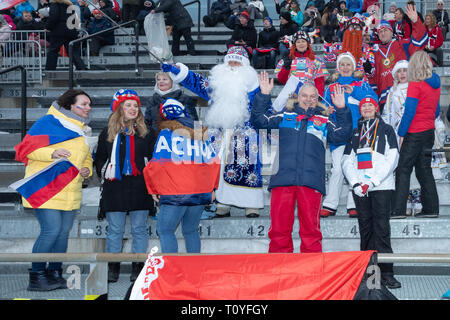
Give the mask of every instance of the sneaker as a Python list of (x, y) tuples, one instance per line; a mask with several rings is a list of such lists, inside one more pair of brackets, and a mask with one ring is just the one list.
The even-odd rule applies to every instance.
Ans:
[(331, 216), (335, 216), (336, 214), (336, 210), (329, 209), (327, 208), (323, 208), (320, 212), (321, 217), (325, 218)]
[(223, 218), (232, 216), (230, 214), (230, 212), (223, 214), (218, 214), (217, 212), (213, 218)]
[(408, 216), (405, 214), (400, 214), (393, 212), (392, 211), (390, 218), (391, 219), (404, 219)]
[(439, 213), (427, 213), (419, 212), (421, 213), (415, 214), (415, 217), (420, 218), (437, 218), (439, 217)]
[(385, 286), (390, 289), (396, 289), (401, 288), (401, 283), (397, 280), (391, 275), (382, 275), (381, 279), (381, 283)]
[(218, 203), (216, 205), (216, 215), (230, 216), (230, 212), (231, 208), (230, 206)]
[(216, 212), (212, 212), (207, 210), (203, 210), (203, 212), (202, 212), (200, 220), (209, 220), (214, 218), (216, 214), (214, 213)]
[(350, 218), (356, 218), (358, 217), (356, 209), (348, 209), (347, 211)]

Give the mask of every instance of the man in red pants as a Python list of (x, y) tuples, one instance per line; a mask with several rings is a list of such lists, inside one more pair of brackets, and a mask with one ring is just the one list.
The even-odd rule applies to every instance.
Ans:
[(279, 129), (278, 171), (271, 176), (269, 187), (271, 191), (271, 225), (268, 235), (270, 239), (269, 252), (293, 252), (292, 232), (295, 216), (295, 208), (296, 202), (300, 228), (299, 232), (301, 240), (300, 252), (322, 252), (322, 236), (320, 228), (320, 211), (322, 198), (325, 193), (325, 151), (327, 142), (340, 143), (348, 141), (351, 135), (352, 126), (350, 109), (345, 108), (345, 98), (343, 86), (338, 85), (335, 92), (332, 96), (333, 103), (336, 107), (336, 123), (328, 118), (329, 110), (318, 105), (318, 92), (313, 83), (306, 82), (298, 89), (298, 97), (288, 100), (286, 107), (279, 113), (274, 114), (270, 112), (271, 102), (270, 92), (273, 87), (273, 79), (269, 80), (266, 72), (262, 72), (259, 76), (260, 88), (261, 92), (256, 95), (251, 113), (251, 123), (257, 129)]

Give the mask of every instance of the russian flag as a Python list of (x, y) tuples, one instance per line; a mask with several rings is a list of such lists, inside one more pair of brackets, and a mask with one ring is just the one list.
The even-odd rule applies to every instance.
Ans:
[(28, 160), (27, 155), (40, 148), (55, 144), (72, 139), (82, 136), (73, 125), (72, 125), (63, 119), (56, 117), (53, 115), (46, 115), (38, 120), (30, 129), (21, 143), (15, 146), (16, 155), (15, 160), (27, 164)]
[(362, 153), (358, 153), (357, 155), (358, 169), (368, 169), (372, 168), (372, 154), (369, 152), (366, 152)]
[(47, 167), (39, 171), (28, 177), (11, 184), (9, 187), (15, 190), (23, 196), (33, 208), (38, 208), (57, 194), (76, 178), (79, 173), (79, 170), (72, 162), (65, 158), (60, 158)]

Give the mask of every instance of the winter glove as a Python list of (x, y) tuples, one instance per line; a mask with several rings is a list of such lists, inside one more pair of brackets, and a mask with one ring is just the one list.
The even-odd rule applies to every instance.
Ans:
[(283, 63), (284, 61), (283, 67), (284, 69), (289, 70), (291, 69), (291, 65), (292, 61), (289, 56), (289, 54), (286, 54), (283, 58)]
[(171, 72), (176, 75), (180, 72), (180, 70), (174, 66), (169, 64), (162, 64), (161, 69), (164, 72)]
[(373, 66), (372, 68), (372, 65), (369, 60), (366, 60), (363, 65), (365, 73), (367, 74), (371, 74), (372, 70)]
[(358, 197), (362, 197), (366, 196), (367, 191), (369, 187), (367, 184), (362, 184), (358, 183), (353, 186), (353, 191)]

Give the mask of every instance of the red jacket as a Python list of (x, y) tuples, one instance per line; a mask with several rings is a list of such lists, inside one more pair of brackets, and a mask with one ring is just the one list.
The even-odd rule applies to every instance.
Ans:
[(386, 44), (379, 44), (374, 48), (375, 62), (375, 73), (373, 77), (369, 79), (369, 83), (377, 88), (374, 88), (379, 98), (379, 104), (382, 105), (386, 102), (387, 94), (390, 88), (393, 84), (393, 79), (391, 75), (392, 70), (397, 62), (401, 60), (409, 60), (409, 57), (415, 52), (424, 48), (427, 43), (428, 36), (425, 27), (419, 18), (412, 28), (411, 38), (406, 38), (399, 40), (393, 40)]
[[(277, 78), (280, 83), (285, 84), (287, 81), (289, 77), (290, 70), (285, 69), (284, 66), (283, 66), (277, 75)], [(320, 95), (323, 96), (325, 87), (325, 78), (323, 77), (319, 77), (314, 79), (314, 81), (316, 88), (317, 88)], [(301, 53), (296, 50), (294, 52), (295, 57), (300, 58), (309, 56), (309, 49), (302, 53)]]
[(434, 28), (427, 28), (427, 31), (429, 39), (427, 44), (427, 48), (434, 47), (433, 51), (434, 50), (442, 46), (444, 40), (442, 34), (441, 29), (440, 27), (436, 25)]

